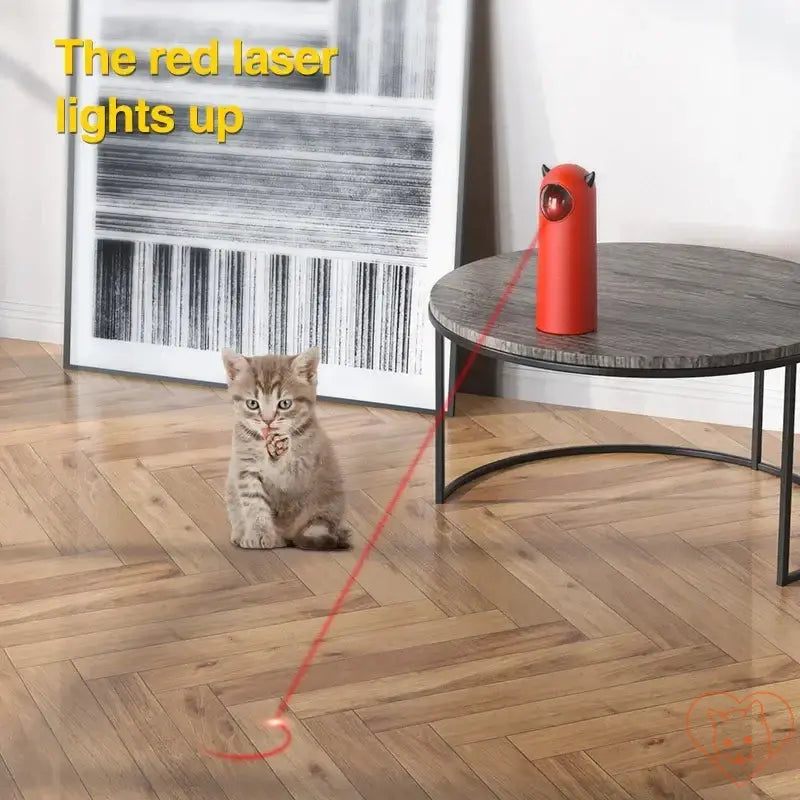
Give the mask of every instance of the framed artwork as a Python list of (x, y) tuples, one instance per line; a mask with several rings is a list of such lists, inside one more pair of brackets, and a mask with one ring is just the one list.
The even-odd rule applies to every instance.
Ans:
[[(219, 350), (228, 347), (247, 355), (298, 352), (310, 346), (320, 347), (319, 395), (324, 397), (426, 410), (434, 409), (434, 332), (426, 313), (432, 283), (458, 265), (471, 0), (73, 0), (74, 35), (106, 48), (129, 47), (137, 54), (137, 70), (126, 77), (76, 74), (71, 91), (81, 104), (163, 104), (174, 110), (172, 132), (109, 132), (96, 144), (71, 135), (64, 366), (221, 384), (225, 381)], [(328, 75), (235, 74), (248, 47), (337, 48)], [(217, 41), (218, 75), (150, 73), (150, 48), (182, 46), (191, 51)], [(244, 125), (220, 144), (217, 133), (194, 133), (188, 121), (208, 106), (239, 106)]]

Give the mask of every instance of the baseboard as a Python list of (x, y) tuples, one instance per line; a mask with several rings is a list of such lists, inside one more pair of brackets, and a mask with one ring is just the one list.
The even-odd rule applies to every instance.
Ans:
[[(753, 375), (741, 375), (711, 378), (669, 379), (624, 379), (541, 371), (510, 364), (502, 364), (499, 376), (499, 396), (537, 402), (603, 410), (643, 414), (660, 417), (748, 427), (752, 424)], [(764, 430), (780, 431), (782, 425), (783, 369), (766, 372), (764, 399)]]
[[(541, 371), (510, 364), (501, 364), (495, 392), (501, 396), (537, 402), (601, 410), (643, 414), (654, 416), (747, 427), (752, 423), (752, 375), (667, 380), (623, 379)], [(0, 300), (0, 337), (61, 344), (63, 340), (63, 311), (57, 307)], [(777, 369), (767, 373), (765, 380), (764, 425), (765, 430), (780, 431), (782, 424), (783, 370)]]
[(0, 337), (61, 344), (63, 340), (63, 312), (61, 308), (57, 307), (9, 301), (0, 301)]

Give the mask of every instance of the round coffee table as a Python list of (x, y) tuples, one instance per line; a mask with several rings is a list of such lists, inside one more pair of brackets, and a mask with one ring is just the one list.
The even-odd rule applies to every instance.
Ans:
[[(678, 455), (716, 460), (760, 470), (780, 477), (777, 570), (777, 582), (781, 587), (800, 579), (800, 569), (789, 569), (792, 483), (800, 484), (800, 475), (793, 473), (797, 364), (800, 360), (800, 264), (746, 252), (711, 247), (653, 243), (611, 243), (598, 245), (598, 331), (580, 336), (552, 336), (535, 330), (536, 252), (532, 256), (515, 289), (478, 351), (482, 355), (540, 369), (619, 377), (677, 378), (754, 373), (754, 394), (751, 454), (749, 458), (721, 452), (656, 444), (599, 444), (544, 449), (497, 460), (472, 470), (446, 484), (444, 419), (435, 436), (435, 501), (442, 504), (456, 490), (489, 473), (531, 462), (573, 455), (631, 453)], [(444, 338), (466, 349), (473, 350), (524, 253), (518, 252), (495, 256), (457, 268), (440, 279), (431, 290), (428, 314), (436, 330), (436, 402), (439, 409), (445, 402)], [(762, 461), (764, 371), (781, 367), (785, 371), (781, 466)]]

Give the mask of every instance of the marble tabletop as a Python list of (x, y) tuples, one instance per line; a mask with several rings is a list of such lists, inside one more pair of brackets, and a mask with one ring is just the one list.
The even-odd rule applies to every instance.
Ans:
[[(578, 336), (558, 336), (541, 333), (535, 329), (536, 252), (532, 257), (513, 293), (483, 345), (497, 357), (558, 369), (584, 369), (605, 374), (663, 373), (666, 378), (671, 372), (708, 374), (752, 371), (800, 359), (800, 263), (742, 251), (692, 245), (649, 243), (604, 243), (598, 245), (598, 324), (596, 332)], [(476, 343), (523, 254), (518, 252), (494, 256), (457, 268), (440, 279), (431, 290), (429, 316), (440, 331), (463, 344)]]

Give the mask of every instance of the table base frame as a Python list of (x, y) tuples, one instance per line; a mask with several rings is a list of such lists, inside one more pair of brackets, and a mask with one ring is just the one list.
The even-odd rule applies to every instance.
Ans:
[[(445, 419), (454, 413), (454, 400), (436, 429), (435, 442), (435, 503), (442, 504), (456, 491), (478, 479), (502, 470), (529, 463), (562, 457), (599, 454), (659, 454), (707, 459), (748, 467), (780, 478), (780, 489), (778, 521), (777, 584), (782, 587), (800, 580), (800, 569), (790, 570), (790, 547), (792, 492), (793, 484), (800, 485), (800, 474), (793, 473), (797, 365), (793, 363), (784, 367), (783, 417), (780, 467), (762, 460), (764, 381), (764, 370), (754, 372), (753, 416), (751, 442), (751, 452), (749, 457), (709, 450), (650, 444), (602, 444), (571, 446), (543, 449), (496, 460), (469, 471), (449, 482), (445, 483)], [(436, 330), (436, 407), (441, 409), (445, 401), (445, 381), (444, 336)]]

